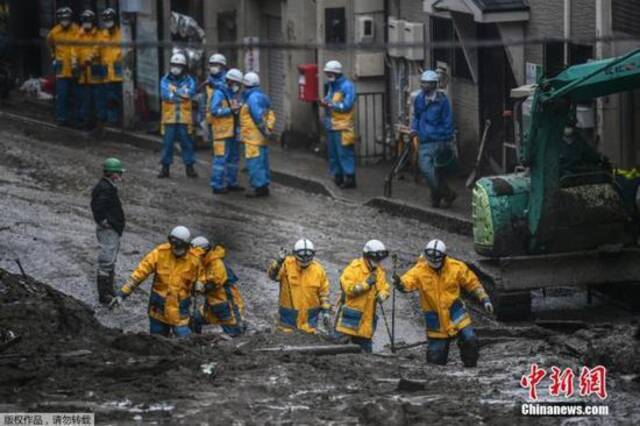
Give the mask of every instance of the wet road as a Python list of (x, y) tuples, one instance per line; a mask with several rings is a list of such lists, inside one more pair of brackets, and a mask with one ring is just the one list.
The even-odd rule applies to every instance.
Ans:
[[(0, 130), (0, 210), (0, 267), (18, 271), (14, 259), (19, 258), (27, 273), (95, 307), (98, 319), (106, 325), (130, 331), (145, 331), (148, 327), (146, 312), (149, 281), (117, 311), (111, 312), (96, 306), (95, 273), (96, 240), (95, 227), (89, 208), (90, 191), (100, 177), (101, 162), (107, 155), (122, 158), (127, 172), (120, 192), (127, 217), (127, 228), (123, 237), (117, 270), (117, 283), (122, 283), (145, 253), (165, 241), (168, 230), (179, 224), (188, 226), (194, 235), (203, 234), (228, 248), (228, 260), (241, 280), (240, 289), (247, 302), (247, 316), (252, 328), (262, 330), (274, 327), (277, 304), (277, 285), (267, 279), (265, 268), (281, 247), (291, 247), (298, 238), (305, 237), (313, 241), (318, 251), (317, 258), (326, 268), (331, 282), (332, 301), (339, 296), (338, 276), (343, 267), (359, 255), (364, 243), (371, 238), (381, 239), (390, 251), (399, 255), (402, 270), (408, 267), (421, 251), (426, 241), (437, 237), (446, 241), (452, 256), (465, 258), (473, 255), (470, 240), (415, 220), (391, 216), (377, 210), (276, 185), (269, 199), (248, 200), (241, 194), (213, 196), (208, 185), (208, 167), (199, 166), (200, 179), (188, 180), (178, 158), (170, 180), (157, 180), (159, 153), (111, 141), (96, 141), (25, 126), (2, 120)], [(580, 365), (577, 359), (559, 353), (556, 347), (538, 339), (518, 339), (485, 347), (481, 359), (482, 369), (464, 373), (456, 367), (443, 370), (440, 379), (457, 383), (452, 388), (463, 389), (477, 387), (475, 403), (491, 406), (509, 406), (527, 395), (516, 383), (533, 360), (544, 360), (564, 366)], [(400, 340), (411, 342), (423, 340), (424, 332), (416, 297), (402, 295), (397, 298), (397, 333)], [(616, 419), (639, 415), (634, 391), (623, 390), (613, 406), (618, 409)], [(475, 325), (499, 336), (506, 327), (490, 319), (474, 315)], [(375, 350), (380, 351), (388, 341), (383, 324), (379, 323), (375, 338)], [(582, 298), (575, 295), (552, 302), (535, 301), (538, 307), (547, 303), (580, 305)], [(459, 365), (457, 350), (452, 348), (451, 365)]]

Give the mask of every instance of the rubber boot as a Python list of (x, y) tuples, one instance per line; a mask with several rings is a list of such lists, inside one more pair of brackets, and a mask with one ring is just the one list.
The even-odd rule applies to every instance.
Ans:
[(334, 176), (334, 184), (339, 187), (343, 187), (342, 186), (344, 183), (344, 179), (343, 175), (339, 174)]
[(477, 362), (479, 357), (479, 344), (478, 339), (475, 335), (474, 337), (466, 339), (458, 339), (458, 345), (460, 350), (460, 354), (464, 367), (468, 368), (472, 368), (477, 366)]
[(109, 298), (113, 298), (117, 295), (116, 294), (114, 283), (115, 279), (115, 273), (111, 272), (108, 277), (109, 280), (107, 288), (107, 294), (111, 297)]
[(168, 165), (163, 165), (161, 169), (161, 170), (157, 176), (157, 178), (169, 178), (170, 176), (170, 166)]
[(443, 194), (442, 199), (443, 207), (448, 208), (450, 208), (457, 197), (458, 196), (456, 192), (451, 189), (450, 188), (447, 184), (443, 182), (442, 184), (442, 188), (441, 193)]
[(342, 185), (341, 184), (341, 188), (346, 189), (355, 189), (356, 187), (356, 176), (354, 175), (345, 175), (344, 181)]
[(246, 194), (246, 197), (249, 198), (268, 197), (270, 195), (269, 188), (268, 186), (264, 186), (256, 188), (254, 192)]
[(113, 286), (108, 275), (98, 275), (97, 280), (98, 299), (101, 304), (105, 305), (109, 304), (111, 300), (111, 296), (109, 293), (109, 285)]
[(198, 175), (195, 170), (193, 165), (187, 165), (185, 170), (186, 172), (186, 176), (190, 178), (197, 178), (198, 176)]

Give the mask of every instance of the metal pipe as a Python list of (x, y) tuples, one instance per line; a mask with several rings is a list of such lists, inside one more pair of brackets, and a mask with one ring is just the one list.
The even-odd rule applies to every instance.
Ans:
[(572, 0), (564, 0), (564, 10), (563, 35), (565, 40), (564, 45), (564, 66), (567, 67), (570, 65), (570, 43), (567, 41), (570, 39), (572, 30), (571, 22), (572, 16)]

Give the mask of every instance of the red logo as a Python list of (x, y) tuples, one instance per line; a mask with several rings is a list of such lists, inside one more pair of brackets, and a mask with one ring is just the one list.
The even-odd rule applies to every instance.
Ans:
[[(606, 381), (607, 370), (604, 366), (600, 365), (591, 368), (584, 366), (581, 370), (579, 378), (579, 395), (583, 397), (594, 394), (603, 400), (607, 398)], [(574, 393), (574, 385), (575, 373), (570, 367), (563, 370), (553, 365), (548, 376), (551, 382), (548, 388), (550, 395), (555, 397), (562, 396), (569, 399)], [(530, 400), (538, 400), (537, 387), (547, 375), (547, 371), (534, 363), (531, 365), (529, 374), (522, 376), (520, 380), (520, 387), (528, 389)]]

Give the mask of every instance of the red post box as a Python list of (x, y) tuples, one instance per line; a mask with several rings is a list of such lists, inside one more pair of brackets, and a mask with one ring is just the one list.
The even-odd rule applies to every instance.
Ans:
[(306, 102), (314, 102), (319, 100), (318, 77), (318, 68), (317, 64), (298, 64), (299, 76), (298, 84), (299, 86), (299, 100)]

